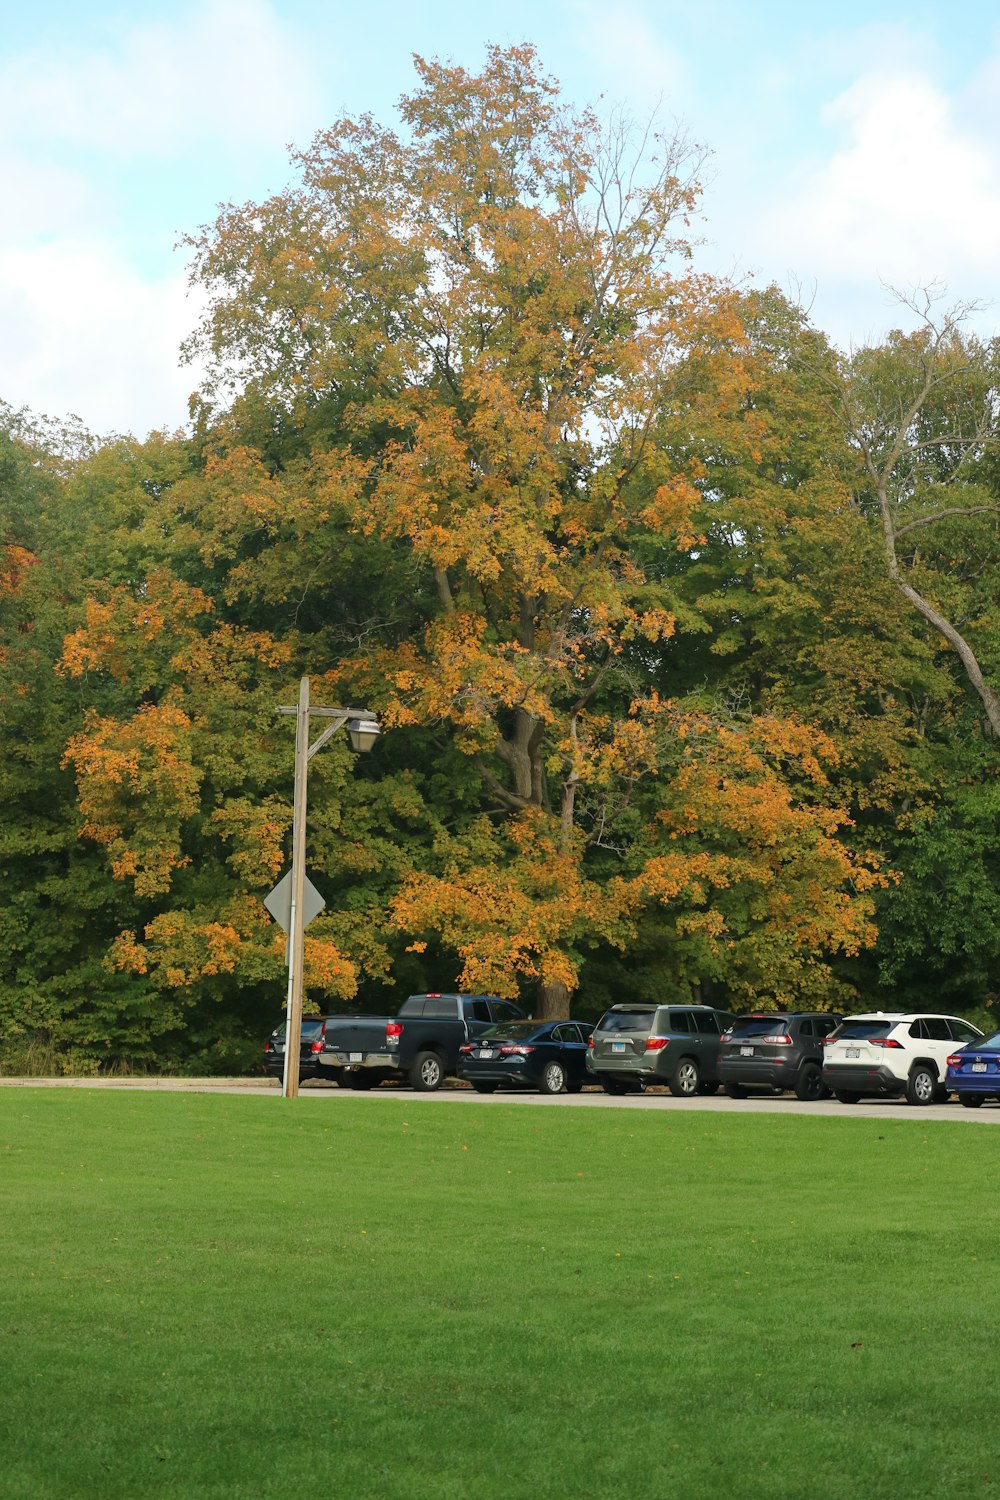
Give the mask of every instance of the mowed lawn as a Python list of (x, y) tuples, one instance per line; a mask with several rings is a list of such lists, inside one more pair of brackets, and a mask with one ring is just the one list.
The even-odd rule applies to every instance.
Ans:
[(907, 1122), (603, 1109), (561, 1110), (379, 1099), (302, 1099), (19, 1089), (1, 1091), (0, 1496), (11, 1497), (399, 1497), (686, 1497), (922, 1497), (1000, 1495), (997, 1405), (998, 1211), (995, 1168), (1000, 1134), (970, 1123)]

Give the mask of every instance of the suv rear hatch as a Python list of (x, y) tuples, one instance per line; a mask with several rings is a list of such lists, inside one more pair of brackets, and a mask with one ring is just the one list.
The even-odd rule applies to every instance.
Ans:
[(885, 1040), (898, 1022), (893, 1016), (878, 1019), (845, 1021), (825, 1046), (824, 1064), (843, 1064), (879, 1066), (886, 1062)]
[(647, 1005), (613, 1010), (605, 1013), (593, 1034), (592, 1065), (598, 1071), (633, 1071), (644, 1064), (646, 1059), (646, 1042), (652, 1030), (657, 1007)]

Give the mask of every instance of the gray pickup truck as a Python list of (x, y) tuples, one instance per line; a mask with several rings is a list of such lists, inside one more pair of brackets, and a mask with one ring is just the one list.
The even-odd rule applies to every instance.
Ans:
[(416, 1091), (436, 1091), (445, 1077), (456, 1073), (459, 1047), (495, 1023), (524, 1018), (523, 1010), (510, 1002), (494, 996), (433, 993), (412, 995), (402, 1004), (398, 1015), (391, 1017), (328, 1018), (324, 1023), (317, 1060), (317, 1076), (364, 1090), (386, 1079), (406, 1079)]

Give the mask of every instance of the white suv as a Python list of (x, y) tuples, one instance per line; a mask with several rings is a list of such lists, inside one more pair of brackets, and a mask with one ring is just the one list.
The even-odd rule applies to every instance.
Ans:
[(981, 1037), (982, 1033), (964, 1019), (934, 1014), (873, 1013), (848, 1017), (825, 1041), (822, 1081), (842, 1103), (855, 1103), (863, 1095), (904, 1095), (909, 1103), (922, 1106), (947, 1097), (945, 1085), (949, 1052)]

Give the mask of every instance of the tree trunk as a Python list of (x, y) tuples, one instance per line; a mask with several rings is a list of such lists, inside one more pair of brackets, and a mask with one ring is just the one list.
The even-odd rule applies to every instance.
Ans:
[(537, 989), (536, 1013), (538, 1019), (548, 1021), (568, 1019), (570, 1011), (571, 993), (567, 986), (561, 981), (549, 982), (539, 981)]

